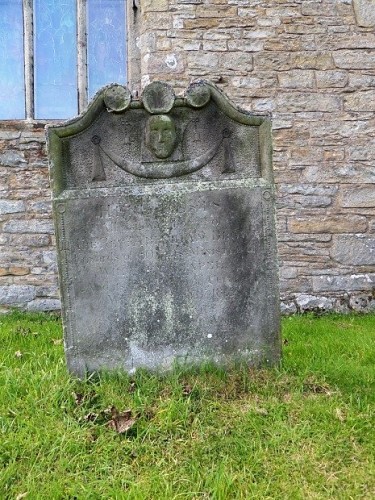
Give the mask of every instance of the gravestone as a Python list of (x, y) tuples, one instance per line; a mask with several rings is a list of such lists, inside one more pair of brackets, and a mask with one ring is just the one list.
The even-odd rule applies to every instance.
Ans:
[(79, 376), (101, 369), (123, 369), (130, 372), (138, 367), (157, 368), (169, 367), (174, 363), (199, 363), (207, 360), (222, 364), (240, 360), (252, 365), (278, 362), (280, 355), (280, 328), (270, 120), (239, 110), (212, 84), (200, 80), (188, 87), (184, 98), (176, 98), (173, 89), (165, 83), (153, 82), (145, 88), (141, 100), (132, 100), (129, 90), (119, 85), (109, 85), (100, 91), (84, 114), (62, 125), (48, 127), (48, 139), (66, 355), (70, 371)]

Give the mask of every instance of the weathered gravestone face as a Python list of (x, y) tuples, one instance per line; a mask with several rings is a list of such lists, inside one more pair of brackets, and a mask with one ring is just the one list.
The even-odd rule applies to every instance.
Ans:
[(145, 89), (141, 101), (132, 101), (128, 90), (118, 85), (108, 86), (99, 93), (85, 114), (61, 126), (49, 127), (48, 133), (66, 352), (69, 369), (78, 375), (100, 369), (120, 368), (130, 371), (138, 367), (161, 368), (170, 366), (174, 361), (193, 363), (209, 360), (220, 363), (243, 360), (252, 365), (277, 362), (280, 356), (279, 305), (274, 217), (274, 191), (272, 178), (270, 122), (265, 118), (253, 116), (238, 110), (211, 83), (197, 82), (188, 87), (185, 98), (176, 98), (168, 84), (153, 82)]

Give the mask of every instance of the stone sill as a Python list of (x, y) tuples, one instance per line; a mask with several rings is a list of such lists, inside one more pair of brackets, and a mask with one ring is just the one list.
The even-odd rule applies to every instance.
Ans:
[(66, 121), (61, 119), (40, 120), (30, 119), (18, 119), (16, 120), (0, 120), (0, 129), (5, 130), (11, 129), (22, 130), (38, 130), (43, 129), (48, 124), (52, 124), (57, 125)]

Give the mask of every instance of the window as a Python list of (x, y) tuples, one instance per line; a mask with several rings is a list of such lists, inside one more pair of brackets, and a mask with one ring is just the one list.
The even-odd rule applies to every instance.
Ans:
[(99, 88), (110, 82), (126, 83), (126, 9), (125, 0), (0, 0), (0, 119), (22, 119), (26, 118), (47, 119), (63, 119), (71, 117), (81, 112)]

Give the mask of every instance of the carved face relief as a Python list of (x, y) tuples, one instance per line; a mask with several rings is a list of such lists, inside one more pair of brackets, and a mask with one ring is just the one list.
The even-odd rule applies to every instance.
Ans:
[(149, 119), (146, 125), (146, 143), (148, 148), (154, 153), (157, 158), (164, 159), (170, 156), (175, 148), (176, 140), (176, 132), (173, 120), (168, 115), (152, 115)]

